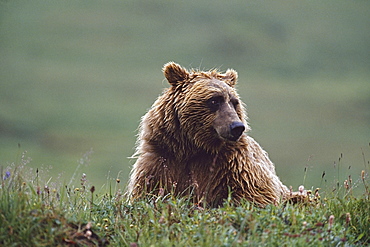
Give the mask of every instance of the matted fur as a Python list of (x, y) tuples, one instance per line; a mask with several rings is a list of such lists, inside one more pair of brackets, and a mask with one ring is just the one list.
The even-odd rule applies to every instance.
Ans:
[[(290, 192), (282, 183), (276, 174), (274, 166), (267, 154), (255, 140), (247, 135), (249, 128), (247, 123), (245, 109), (234, 87), (237, 81), (237, 73), (230, 69), (223, 74), (216, 70), (206, 71), (188, 71), (176, 63), (170, 62), (165, 65), (163, 69), (164, 74), (171, 86), (158, 98), (147, 113), (143, 116), (140, 126), (136, 152), (134, 156), (137, 160), (132, 169), (128, 186), (128, 194), (131, 199), (135, 199), (149, 193), (160, 194), (172, 193), (177, 196), (192, 193), (194, 200), (198, 203), (206, 201), (208, 205), (216, 206), (221, 205), (231, 191), (233, 201), (239, 202), (242, 197), (261, 206), (281, 201), (287, 198)], [(241, 121), (245, 127), (245, 132), (236, 140), (229, 140), (229, 126), (232, 121)], [(222, 97), (224, 106), (215, 112), (210, 111), (206, 101), (215, 96)]]

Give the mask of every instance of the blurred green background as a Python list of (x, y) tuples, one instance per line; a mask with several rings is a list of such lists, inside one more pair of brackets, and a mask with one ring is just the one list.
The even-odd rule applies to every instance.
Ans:
[(370, 1), (341, 1), (335, 0), (291, 1), (199, 0), (179, 1), (161, 0), (109, 1), (83, 0), (46, 1), (15, 1), (0, 1), (0, 165), (6, 167), (19, 158), (19, 153), (25, 150), (32, 161), (28, 166), (48, 170), (53, 179), (69, 180), (84, 154), (93, 149), (90, 161), (79, 170), (77, 176), (84, 172), (91, 183), (98, 187), (117, 177), (125, 182), (134, 161), (127, 158), (133, 154), (138, 125), (141, 117), (167, 85), (160, 70), (165, 62), (175, 61), (188, 68), (221, 69), (233, 68), (239, 72), (238, 90), (242, 99), (247, 105), (252, 130), (250, 134), (268, 151), (283, 182), (296, 188), (303, 183), (308, 187), (320, 187), (323, 170), (329, 183), (335, 179), (342, 181), (350, 174), (355, 181), (366, 166), (370, 156)]

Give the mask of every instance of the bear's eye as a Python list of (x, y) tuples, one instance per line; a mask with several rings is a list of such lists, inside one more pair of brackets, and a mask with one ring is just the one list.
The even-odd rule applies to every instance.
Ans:
[(217, 111), (220, 107), (223, 101), (223, 97), (221, 96), (216, 96), (211, 98), (207, 101), (207, 103), (208, 107), (212, 110), (210, 111)]

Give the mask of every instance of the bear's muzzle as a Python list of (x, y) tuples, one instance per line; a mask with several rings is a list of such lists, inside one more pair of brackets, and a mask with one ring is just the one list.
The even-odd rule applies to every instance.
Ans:
[(245, 127), (243, 123), (241, 122), (232, 122), (229, 127), (230, 129), (230, 135), (228, 139), (231, 141), (237, 141), (243, 133), (245, 129)]

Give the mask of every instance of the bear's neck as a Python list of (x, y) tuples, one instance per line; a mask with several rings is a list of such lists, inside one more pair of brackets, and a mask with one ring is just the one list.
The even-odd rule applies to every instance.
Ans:
[(213, 155), (205, 150), (197, 148), (193, 144), (189, 142), (187, 143), (176, 138), (172, 136), (168, 133), (167, 133), (160, 137), (156, 140), (152, 139), (148, 142), (152, 150), (159, 156), (168, 158), (174, 161), (175, 163), (184, 164), (188, 163), (196, 157), (203, 156), (203, 157)]
[(237, 145), (229, 144), (231, 143), (218, 146), (210, 150), (198, 147), (190, 141), (180, 139), (175, 135), (167, 132), (165, 133), (158, 133), (149, 140), (148, 141), (150, 151), (161, 157), (172, 160), (174, 164), (178, 165), (181, 164), (187, 166), (191, 166), (196, 161), (197, 165), (203, 165), (208, 166), (212, 163), (216, 163), (220, 159), (232, 153), (237, 149)]

